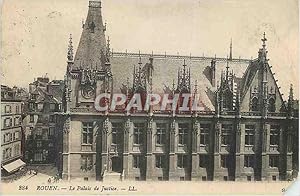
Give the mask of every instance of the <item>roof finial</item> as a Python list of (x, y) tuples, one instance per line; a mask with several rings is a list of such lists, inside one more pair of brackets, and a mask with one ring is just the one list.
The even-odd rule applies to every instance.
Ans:
[(110, 37), (108, 35), (107, 44), (107, 56), (110, 56)]
[(232, 39), (231, 37), (230, 45), (230, 49), (229, 60), (232, 60)]
[(141, 65), (142, 64), (141, 59), (141, 54), (139, 49), (139, 63), (137, 64)]
[(73, 51), (72, 38), (72, 34), (70, 34), (69, 41), (68, 50), (67, 57), (68, 61), (73, 61)]
[(292, 102), (293, 98), (293, 86), (294, 85), (290, 84), (290, 89), (289, 96), (289, 100), (291, 100)]
[(104, 29), (103, 27), (103, 31), (104, 33), (107, 29), (107, 22), (105, 20)]
[(263, 38), (261, 39), (263, 43), (262, 45), (265, 50), (266, 44), (265, 42), (267, 41), (265, 31), (263, 34)]
[(227, 55), (227, 59), (226, 63), (227, 61), (226, 70), (226, 82), (228, 80), (229, 68), (228, 56)]

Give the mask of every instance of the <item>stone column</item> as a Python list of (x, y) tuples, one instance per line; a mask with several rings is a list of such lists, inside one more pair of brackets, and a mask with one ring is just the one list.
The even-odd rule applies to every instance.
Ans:
[(236, 126), (236, 150), (235, 148), (236, 154), (235, 152), (236, 160), (235, 175), (235, 179), (238, 180), (241, 176), (241, 169), (243, 166), (243, 164), (241, 156), (241, 149), (243, 144), (242, 144), (241, 140), (242, 136), (244, 139), (244, 135), (241, 134), (242, 127), (239, 119)]
[(262, 152), (261, 169), (261, 179), (262, 181), (267, 180), (267, 170), (269, 166), (269, 161), (268, 159), (269, 157), (267, 153), (269, 150), (269, 144), (270, 136), (269, 131), (270, 133), (269, 126), (264, 122), (263, 121), (262, 128), (262, 143), (261, 141), (262, 147)]
[(175, 144), (176, 144), (175, 140), (176, 126), (176, 122), (174, 118), (171, 123), (170, 130), (170, 135), (169, 152), (169, 180), (176, 180), (176, 176), (175, 172), (176, 165), (175, 148)]
[(293, 140), (292, 133), (293, 132), (292, 121), (290, 121), (289, 120), (288, 125), (286, 136), (283, 141), (283, 143), (286, 143), (286, 150), (283, 154), (283, 156), (286, 156), (286, 173), (285, 180), (291, 180), (292, 178), (293, 165), (292, 161), (293, 151), (292, 153), (293, 147), (292, 149), (293, 144)]
[(199, 139), (200, 125), (197, 119), (195, 119), (194, 122), (192, 132), (192, 145), (191, 143), (192, 151), (192, 161), (191, 176), (191, 180), (200, 180), (199, 177), (200, 177), (199, 174), (199, 157), (197, 152), (198, 150)]
[(153, 163), (152, 148), (152, 144), (153, 122), (153, 118), (150, 118), (148, 121), (147, 129), (146, 134), (146, 180), (150, 180), (152, 179)]
[(130, 168), (129, 161), (129, 153), (130, 149), (129, 145), (130, 139), (130, 135), (131, 123), (130, 118), (127, 118), (125, 122), (124, 129), (124, 137), (123, 150), (123, 162), (124, 178), (127, 179), (129, 174), (129, 166)]
[(102, 158), (101, 156), (102, 164), (102, 174), (101, 176), (103, 177), (104, 172), (107, 172), (109, 168), (108, 157), (108, 148), (107, 143), (108, 145), (107, 136), (109, 129), (109, 120), (110, 119), (106, 118), (103, 123), (102, 135), (101, 139), (102, 145), (101, 144), (102, 153), (101, 151)]
[(220, 148), (220, 144), (221, 130), (221, 126), (220, 122), (217, 121), (215, 124), (215, 140), (214, 144), (215, 142), (214, 151), (214, 180), (220, 180), (220, 177), (218, 171), (219, 173), (220, 167), (220, 152), (219, 154)]

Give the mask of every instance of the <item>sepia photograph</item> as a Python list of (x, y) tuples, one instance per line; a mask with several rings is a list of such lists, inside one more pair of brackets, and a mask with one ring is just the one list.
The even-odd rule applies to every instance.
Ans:
[(1, 160), (1, 194), (6, 195), (122, 195), (150, 195), (300, 195), (299, 154), (299, 0), (293, 0), (155, 0), (151, 1), (139, 0), (2, 0), (1, 5)]

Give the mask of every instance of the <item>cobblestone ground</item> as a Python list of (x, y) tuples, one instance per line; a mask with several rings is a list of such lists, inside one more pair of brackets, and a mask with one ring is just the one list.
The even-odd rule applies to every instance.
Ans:
[(4, 179), (2, 179), (2, 182), (7, 183), (32, 182), (38, 182), (43, 183), (54, 182), (54, 180), (57, 175), (57, 168), (51, 165), (27, 165), (23, 170), (19, 171)]

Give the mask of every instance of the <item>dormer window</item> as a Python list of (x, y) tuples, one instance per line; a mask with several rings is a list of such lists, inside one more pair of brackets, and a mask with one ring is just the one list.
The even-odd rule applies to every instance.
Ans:
[(252, 100), (251, 111), (258, 111), (259, 109), (258, 104), (258, 100), (255, 96)]
[(270, 98), (269, 100), (268, 107), (268, 111), (271, 112), (275, 112), (276, 108), (275, 107), (275, 102), (274, 98)]

